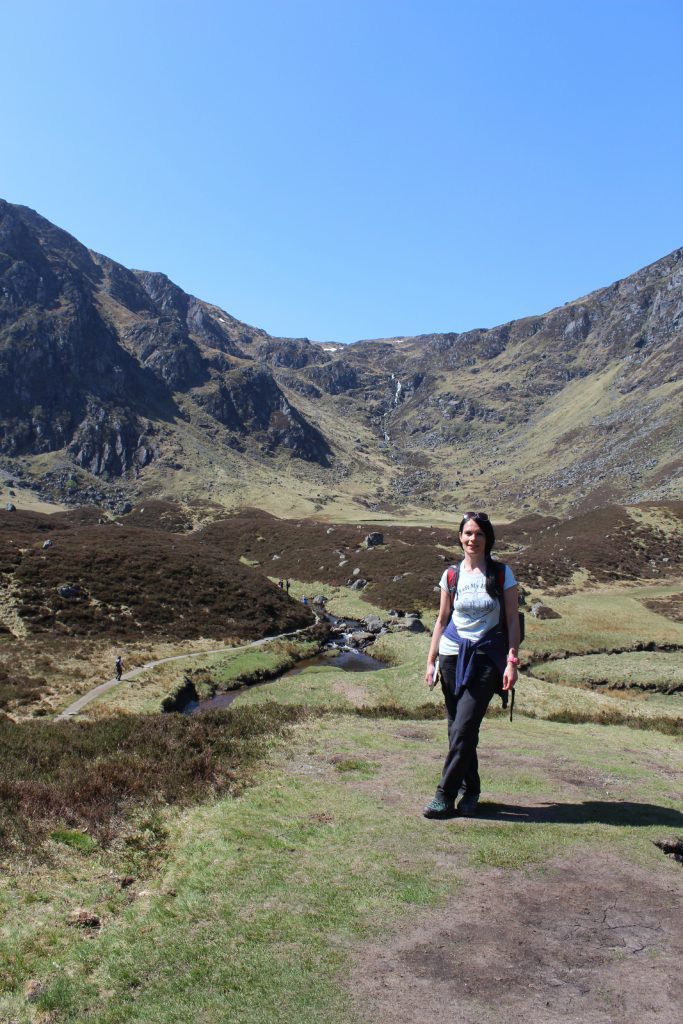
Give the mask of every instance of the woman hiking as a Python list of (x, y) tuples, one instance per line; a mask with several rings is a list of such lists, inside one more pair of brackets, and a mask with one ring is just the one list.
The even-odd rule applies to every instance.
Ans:
[(457, 813), (466, 816), (476, 814), (480, 793), (477, 752), (480, 724), (494, 693), (511, 691), (517, 681), (518, 653), (520, 638), (517, 584), (510, 568), (492, 559), (491, 554), (495, 541), (494, 530), (487, 513), (467, 511), (460, 522), (458, 537), (464, 556), (460, 563), (446, 570), (440, 580), (441, 599), (428, 656), (425, 683), (434, 686), (437, 656), (448, 721), (449, 748), (435, 796), (422, 811), (426, 818), (445, 818), (455, 813), (458, 796)]

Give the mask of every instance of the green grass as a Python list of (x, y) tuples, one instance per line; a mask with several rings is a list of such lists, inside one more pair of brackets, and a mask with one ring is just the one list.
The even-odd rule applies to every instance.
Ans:
[(512, 870), (543, 861), (554, 854), (567, 831), (555, 826), (543, 825), (531, 830), (528, 825), (505, 824), (473, 827), (468, 838), (468, 861), (478, 867), (502, 868)]
[[(425, 689), (422, 679), (430, 635), (399, 633), (380, 637), (371, 652), (390, 666), (360, 675), (321, 665), (244, 693), (229, 712), (196, 717), (122, 715), (92, 722), (1, 724), (0, 773), (6, 842), (0, 885), (3, 943), (0, 958), (0, 1019), (30, 1024), (53, 1012), (56, 1024), (174, 1024), (188, 1021), (245, 1024), (284, 1019), (289, 1024), (357, 1024), (357, 1010), (346, 980), (365, 943), (398, 934), (420, 912), (442, 914), (472, 873), (522, 871), (542, 874), (543, 866), (582, 847), (637, 861), (654, 873), (677, 871), (652, 845), (652, 840), (683, 826), (678, 787), (683, 758), (679, 737), (597, 722), (679, 727), (683, 714), (678, 698), (634, 699), (526, 676), (518, 683), (518, 715), (512, 724), (493, 707), (483, 724), (480, 757), (484, 794), (480, 819), (426, 822), (419, 811), (434, 790), (447, 744), (442, 697)], [(567, 615), (560, 621), (564, 649), (590, 640), (604, 647), (636, 618), (626, 587), (618, 593), (588, 595), (592, 634), (587, 639), (573, 622), (586, 609), (573, 595), (548, 602)], [(272, 670), (283, 651), (271, 647), (173, 663), (175, 674), (198, 667), (207, 687), (227, 688), (250, 671)], [(377, 611), (351, 590), (306, 584), (306, 594), (325, 593), (334, 612), (359, 615)], [(100, 915), (103, 926), (86, 932), (68, 925), (69, 913), (80, 905)], [(171, 669), (141, 682), (137, 708), (168, 687)], [(32, 978), (46, 986), (37, 1003), (27, 1004), (22, 988)], [(533, 624), (537, 650), (548, 642), (550, 622)], [(646, 673), (659, 654), (634, 655)], [(135, 882), (123, 889), (120, 876), (130, 872)], [(87, 811), (86, 790), (96, 799), (92, 814)]]
[(542, 664), (534, 667), (534, 674), (547, 681), (578, 686), (598, 686), (616, 689), (634, 689), (653, 690), (666, 693), (683, 690), (683, 652), (640, 652), (614, 655), (591, 655)]
[[(273, 640), (256, 647), (240, 647), (215, 654), (193, 655), (173, 660), (149, 669), (132, 679), (123, 681), (120, 685), (104, 694), (97, 700), (97, 709), (106, 709), (109, 714), (116, 712), (147, 714), (159, 711), (163, 701), (177, 691), (188, 676), (202, 699), (221, 692), (237, 688), (247, 683), (259, 682), (286, 671), (302, 659), (314, 655), (319, 649), (319, 640), (304, 637), (282, 640)], [(86, 713), (93, 714), (90, 706)]]
[(375, 775), (378, 767), (377, 763), (360, 758), (343, 758), (335, 763), (335, 768), (340, 774), (353, 773), (358, 777), (365, 778), (370, 778)]
[(98, 848), (98, 844), (88, 835), (82, 831), (60, 828), (52, 831), (50, 838), (56, 842), (61, 843), (74, 849), (82, 853), (89, 854)]
[[(651, 844), (676, 812), (673, 773), (682, 767), (680, 746), (663, 736), (634, 734), (623, 728), (602, 729), (598, 746), (594, 727), (573, 727), (528, 720), (486, 722), (482, 738), (482, 759), (487, 771), (486, 807), (557, 807), (555, 818), (547, 823), (492, 820), (426, 822), (419, 810), (438, 774), (446, 739), (443, 723), (421, 723), (415, 735), (399, 720), (330, 715), (300, 724), (286, 743), (271, 751), (256, 783), (238, 799), (224, 798), (165, 815), (166, 853), (156, 873), (125, 898), (99, 862), (62, 848), (73, 860), (64, 864), (42, 902), (28, 903), (27, 894), (42, 887), (38, 878), (19, 877), (18, 905), (6, 915), (7, 958), (3, 963), (0, 1014), (23, 1024), (33, 1020), (34, 1009), (23, 1000), (22, 986), (30, 976), (47, 986), (35, 1009), (56, 1011), (60, 1024), (96, 1024), (207, 1021), (259, 1024), (272, 1017), (293, 1024), (353, 1024), (357, 1015), (345, 979), (361, 944), (404, 929), (416, 907), (440, 914), (471, 872), (532, 870), (585, 845), (647, 863), (653, 871), (670, 869)], [(88, 937), (64, 923), (75, 901), (102, 915), (103, 928)], [(373, 765), (373, 775), (355, 770), (339, 775), (339, 757)], [(632, 771), (615, 777), (628, 749)], [(0, 888), (0, 906), (9, 907), (7, 879)]]
[[(236, 706), (260, 705), (275, 700), (282, 704), (385, 715), (390, 714), (415, 719), (443, 717), (443, 698), (438, 690), (430, 691), (424, 686), (423, 677), (430, 639), (428, 634), (395, 633), (380, 637), (367, 653), (392, 664), (387, 668), (367, 673), (352, 673), (330, 666), (316, 666), (250, 691), (237, 698)], [(561, 685), (523, 672), (516, 690), (515, 715), (566, 721), (624, 724), (673, 732), (683, 730), (683, 705), (674, 696), (665, 703), (644, 699), (627, 699), (609, 692), (593, 692), (579, 685)], [(486, 717), (502, 714), (499, 698), (494, 698)], [(644, 667), (655, 652), (642, 653)], [(544, 672), (552, 663), (542, 665)]]
[[(363, 591), (354, 591), (349, 587), (332, 585), (318, 581), (308, 582), (290, 578), (290, 596), (300, 601), (305, 594), (310, 599), (319, 594), (327, 597), (327, 605), (334, 615), (340, 618), (346, 617), (357, 619), (370, 615), (386, 616), (389, 609), (384, 609), (368, 600), (363, 598)], [(278, 577), (269, 577), (274, 583)]]
[(567, 596), (554, 596), (550, 592), (544, 599), (562, 618), (551, 620), (537, 620), (526, 614), (527, 637), (523, 649), (525, 655), (532, 658), (561, 651), (582, 655), (604, 650), (626, 650), (637, 644), (683, 644), (683, 623), (677, 623), (645, 607), (643, 601), (680, 593), (680, 583), (661, 586), (610, 587), (597, 590), (581, 590)]

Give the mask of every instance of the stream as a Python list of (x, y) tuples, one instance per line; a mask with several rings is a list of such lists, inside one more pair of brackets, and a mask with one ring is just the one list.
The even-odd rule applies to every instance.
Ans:
[[(227, 708), (242, 694), (258, 686), (266, 686), (283, 679), (301, 674), (307, 670), (319, 666), (338, 669), (349, 672), (366, 672), (387, 668), (387, 664), (372, 657), (362, 649), (375, 639), (368, 640), (369, 634), (363, 633), (364, 627), (361, 623), (347, 619), (340, 619), (326, 612), (326, 617), (333, 626), (337, 634), (317, 656), (299, 661), (294, 667), (271, 679), (245, 685), (236, 689), (215, 694), (213, 697), (202, 700), (190, 700), (183, 708), (183, 713), (192, 714), (207, 710), (219, 710)], [(362, 634), (364, 639), (357, 639)]]

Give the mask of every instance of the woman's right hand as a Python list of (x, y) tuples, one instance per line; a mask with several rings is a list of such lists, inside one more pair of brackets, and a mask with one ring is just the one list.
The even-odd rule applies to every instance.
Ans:
[(431, 689), (434, 687), (434, 682), (435, 666), (433, 662), (429, 663), (428, 661), (424, 679), (425, 685)]

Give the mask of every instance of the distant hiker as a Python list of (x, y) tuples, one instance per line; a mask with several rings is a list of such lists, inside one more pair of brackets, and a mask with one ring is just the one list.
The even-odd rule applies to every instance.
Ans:
[(284, 589), (284, 583), (282, 579), (281, 578), (278, 582), (278, 586), (280, 590)]
[(464, 556), (461, 562), (444, 571), (440, 581), (441, 599), (428, 656), (425, 683), (433, 688), (437, 671), (436, 658), (447, 711), (449, 748), (435, 796), (422, 811), (426, 818), (444, 818), (456, 813), (455, 802), (463, 788), (456, 812), (466, 816), (476, 814), (480, 793), (477, 753), (479, 729), (490, 700), (497, 691), (506, 694), (516, 685), (520, 636), (517, 584), (510, 568), (492, 559), (491, 552), (495, 542), (494, 529), (486, 513), (466, 512), (460, 522), (458, 537)]
[(308, 598), (305, 594), (301, 599), (303, 605), (307, 606), (308, 604)]
[(116, 680), (119, 681), (121, 680), (123, 671), (123, 664), (121, 656), (117, 656), (115, 666)]
[(289, 594), (290, 586), (290, 581), (287, 579), (285, 582), (285, 587), (287, 594)]

